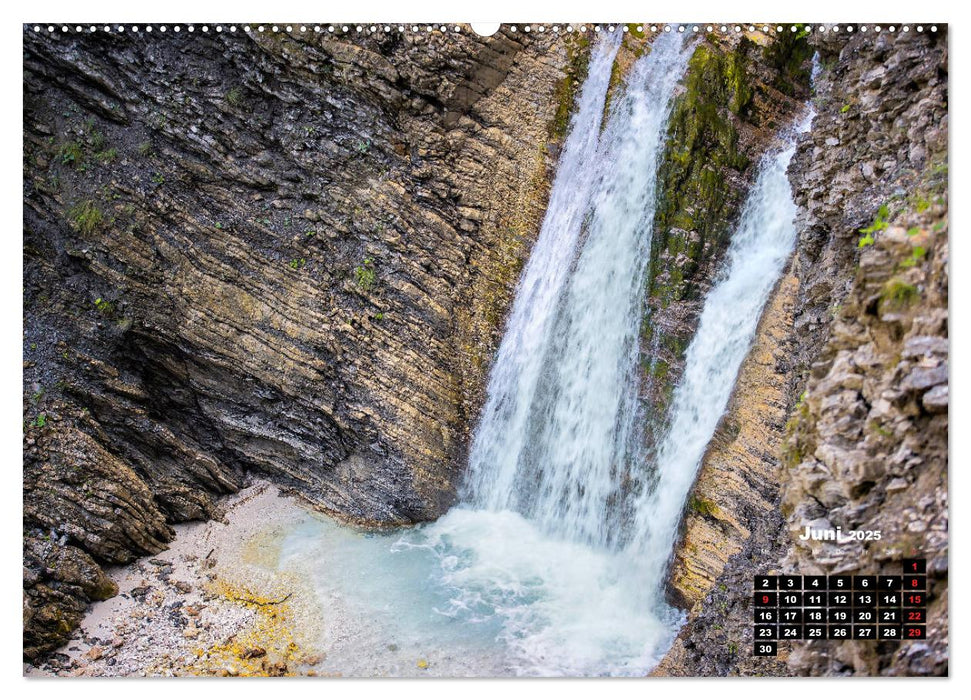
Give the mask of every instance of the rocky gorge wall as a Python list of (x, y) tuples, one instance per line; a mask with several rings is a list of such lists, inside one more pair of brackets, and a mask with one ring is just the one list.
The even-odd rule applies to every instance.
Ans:
[(556, 117), (579, 83), (568, 74), (566, 42), (504, 31), (485, 40), (466, 29), (456, 34), (383, 33), (335, 38), (315, 33), (128, 34), (24, 35), (24, 655), (31, 659), (63, 642), (89, 602), (115, 592), (99, 567), (162, 550), (173, 535), (169, 523), (220, 516), (213, 498), (237, 490), (248, 472), (296, 489), (318, 507), (349, 520), (383, 525), (433, 519), (451, 504), (467, 441), (512, 291), (542, 217), (557, 144)]
[[(789, 169), (798, 210), (798, 243), (789, 270), (770, 299), (751, 353), (743, 366), (730, 407), (705, 458), (686, 513), (682, 539), (672, 564), (671, 597), (690, 608), (689, 619), (656, 675), (941, 675), (948, 670), (947, 595), (947, 472), (948, 400), (947, 33), (842, 36), (816, 34), (809, 40), (823, 62), (812, 100), (817, 114)], [(781, 643), (777, 660), (751, 657), (752, 581), (756, 573), (900, 573), (900, 560), (911, 555), (928, 558), (929, 597), (927, 641), (908, 644), (824, 641)], [(881, 531), (881, 540), (844, 543), (798, 540), (805, 527)]]
[[(539, 227), (555, 161), (589, 57), (591, 37), (513, 33), (483, 39), (466, 30), (455, 34), (380, 33), (341, 37), (256, 31), (205, 35), (25, 34), (24, 225), (24, 413), (25, 657), (34, 658), (65, 640), (89, 602), (115, 593), (100, 567), (160, 551), (173, 536), (172, 523), (220, 516), (215, 497), (237, 490), (250, 472), (296, 489), (318, 507), (352, 522), (390, 525), (433, 519), (450, 504), (515, 282)], [(730, 217), (752, 175), (749, 165), (775, 126), (774, 118), (796, 104), (765, 86), (778, 81), (777, 69), (737, 57), (738, 40), (706, 40), (698, 50), (669, 150), (723, 146), (728, 163), (745, 174), (715, 173), (717, 197), (732, 202), (718, 211)], [(616, 61), (612, 90), (652, 39), (631, 25)], [(714, 176), (705, 169), (669, 176), (666, 189), (675, 200)], [(686, 279), (701, 286), (710, 264)], [(697, 114), (707, 115), (703, 126), (688, 128)], [(764, 49), (744, 44), (756, 59)]]
[[(102, 568), (164, 549), (176, 522), (220, 517), (217, 496), (238, 490), (251, 473), (297, 490), (319, 508), (351, 522), (392, 526), (435, 518), (451, 504), (514, 286), (539, 228), (558, 151), (589, 56), (589, 38), (503, 32), (487, 39), (462, 33), (350, 35), (248, 33), (155, 37), (108, 34), (51, 37), (24, 32), (24, 654), (34, 660), (62, 643), (92, 602), (117, 592)], [(776, 37), (758, 32), (699, 38), (674, 107), (659, 177), (660, 194), (641, 343), (642, 396), (650, 446), (682, 369), (683, 355), (761, 157), (809, 100), (809, 58), (818, 50), (823, 67), (811, 96), (818, 114), (789, 171), (800, 212), (798, 246), (763, 315), (754, 344), (689, 498), (670, 576), (670, 599), (690, 612), (689, 622), (657, 672), (675, 675), (939, 673), (946, 669), (947, 197), (946, 33), (893, 37), (808, 35), (801, 31)], [(918, 655), (855, 643), (814, 643), (770, 661), (751, 658), (751, 576), (775, 565), (779, 571), (897, 572), (893, 564), (910, 553), (927, 554), (933, 571), (930, 635), (938, 646)], [(880, 529), (911, 549), (795, 547), (792, 535), (808, 524)], [(651, 40), (630, 25), (615, 66), (613, 88)]]

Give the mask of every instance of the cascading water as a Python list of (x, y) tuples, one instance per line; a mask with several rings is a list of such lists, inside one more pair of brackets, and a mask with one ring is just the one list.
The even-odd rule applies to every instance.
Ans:
[[(604, 506), (620, 497), (636, 404), (637, 342), (655, 207), (655, 180), (672, 96), (687, 62), (680, 37), (668, 35), (655, 42), (652, 52), (633, 67), (625, 90), (614, 102), (602, 135), (597, 128), (617, 43), (601, 45), (591, 66), (588, 95), (586, 89), (567, 146), (570, 158), (561, 164), (547, 216), (521, 283), (489, 383), (488, 396), (470, 453), (467, 501), (476, 508), (519, 511), (551, 535), (606, 546), (618, 530), (617, 511)], [(563, 197), (570, 198), (564, 212), (553, 211)], [(594, 144), (584, 129), (594, 129)]]
[[(637, 346), (654, 213), (656, 172), (671, 101), (690, 54), (677, 34), (661, 36), (635, 65), (602, 124), (609, 79), (620, 38), (609, 37), (595, 47), (551, 194), (548, 212), (520, 284), (489, 382), (487, 401), (471, 448), (469, 470), (461, 504), (434, 523), (389, 535), (364, 534), (312, 517), (285, 541), (280, 563), (310, 570), (325, 605), (327, 666), (346, 675), (411, 675), (417, 658), (429, 661), (425, 673), (444, 675), (640, 675), (653, 668), (675, 635), (681, 614), (667, 606), (659, 590), (687, 493), (727, 400), (766, 299), (793, 245), (793, 207), (785, 174), (792, 147), (766, 158), (734, 236), (723, 272), (707, 297), (697, 334), (687, 352), (685, 374), (675, 393), (667, 434), (652, 466), (640, 464), (636, 424)], [(628, 485), (639, 481), (652, 485), (640, 494)]]
[(531, 404), (549, 347), (551, 326), (571, 268), (590, 200), (606, 96), (612, 67), (619, 45), (618, 41), (606, 41), (595, 48), (563, 151), (540, 232), (518, 288), (505, 333), (493, 365), (486, 404), (483, 409), (481, 423), (473, 438), (466, 494), (486, 508), (499, 509), (513, 505), (515, 480), (519, 459), (525, 449)]
[(705, 451), (731, 395), (740, 366), (748, 351), (764, 306), (792, 250), (796, 235), (794, 220), (796, 212), (786, 171), (795, 150), (795, 138), (810, 127), (812, 112), (788, 135), (784, 148), (764, 156), (757, 178), (744, 206), (726, 255), (726, 264), (707, 295), (696, 332), (686, 351), (684, 373), (674, 393), (667, 431), (657, 451), (657, 481), (653, 489), (644, 492), (635, 508), (635, 533), (630, 550), (647, 572), (645, 584), (658, 591), (661, 587), (684, 504)]

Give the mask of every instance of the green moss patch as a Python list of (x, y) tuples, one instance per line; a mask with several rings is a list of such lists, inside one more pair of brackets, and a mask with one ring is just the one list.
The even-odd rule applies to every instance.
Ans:
[(568, 60), (564, 77), (557, 85), (555, 94), (556, 104), (556, 112), (549, 128), (550, 139), (554, 141), (561, 141), (566, 135), (577, 94), (588, 74), (591, 46), (590, 39), (585, 36), (575, 35), (567, 41)]
[(879, 305), (881, 310), (898, 311), (905, 309), (920, 299), (920, 293), (916, 286), (910, 284), (897, 277), (894, 277), (887, 281), (881, 289)]

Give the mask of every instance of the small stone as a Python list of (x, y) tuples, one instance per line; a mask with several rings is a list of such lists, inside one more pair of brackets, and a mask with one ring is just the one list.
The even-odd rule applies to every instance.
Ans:
[(287, 663), (281, 661), (265, 664), (264, 668), (268, 676), (275, 677), (280, 677), (285, 675), (288, 670)]
[(908, 338), (904, 345), (903, 357), (909, 357), (932, 356), (934, 355), (947, 356), (949, 349), (947, 339), (937, 336), (922, 335)]
[(190, 593), (193, 589), (192, 585), (186, 582), (180, 581), (174, 581), (174, 587), (182, 593)]
[(921, 399), (921, 403), (926, 410), (931, 413), (944, 413), (948, 411), (949, 401), (949, 387), (945, 383), (934, 387), (923, 395)]
[(901, 478), (894, 478), (887, 485), (886, 489), (888, 493), (897, 492), (908, 489), (908, 485), (907, 481)]
[(92, 661), (95, 661), (103, 657), (104, 652), (103, 649), (99, 646), (92, 646), (84, 655), (84, 657)]
[(917, 367), (902, 381), (902, 388), (918, 391), (946, 383), (948, 379), (948, 370), (946, 364), (942, 364), (931, 368), (921, 367)]

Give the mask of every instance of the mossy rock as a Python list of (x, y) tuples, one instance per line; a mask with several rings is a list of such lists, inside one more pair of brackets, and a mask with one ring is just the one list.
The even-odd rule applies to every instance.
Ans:
[(567, 41), (566, 46), (568, 58), (564, 78), (557, 84), (555, 93), (556, 111), (549, 127), (549, 136), (551, 141), (562, 141), (566, 136), (577, 95), (588, 74), (591, 49), (590, 39), (585, 35), (574, 34)]
[[(743, 173), (751, 163), (738, 149), (738, 134), (732, 115), (737, 115), (747, 108), (754, 94), (746, 78), (746, 51), (741, 48), (726, 54), (714, 46), (704, 44), (698, 47), (690, 60), (685, 81), (685, 92), (676, 99), (669, 122), (666, 147), (659, 171), (659, 197), (655, 223), (649, 293), (662, 307), (677, 299), (689, 298), (694, 290), (692, 281), (706, 257), (722, 250), (727, 243), (727, 234), (737, 199), (725, 177), (727, 169)], [(677, 268), (672, 264), (675, 259), (683, 260)]]
[(884, 285), (881, 290), (879, 303), (881, 312), (886, 311), (901, 311), (909, 307), (920, 298), (920, 293), (917, 287), (906, 282), (898, 277), (894, 277), (887, 281)]
[(807, 94), (809, 88), (811, 71), (809, 62), (813, 54), (813, 49), (808, 42), (809, 31), (802, 24), (793, 25), (796, 31), (788, 30), (779, 34), (773, 42), (763, 48), (763, 57), (766, 63), (775, 69), (776, 73), (773, 86), (785, 94), (791, 96)]

